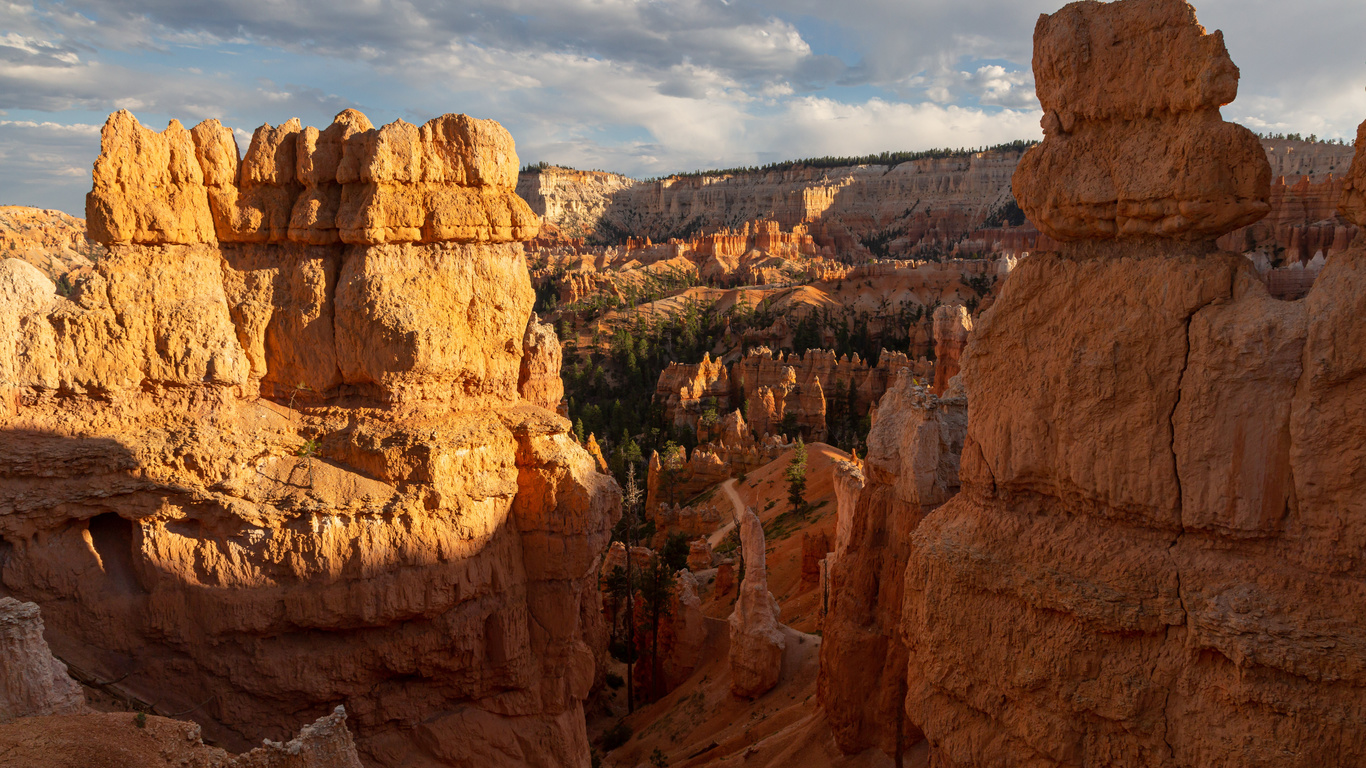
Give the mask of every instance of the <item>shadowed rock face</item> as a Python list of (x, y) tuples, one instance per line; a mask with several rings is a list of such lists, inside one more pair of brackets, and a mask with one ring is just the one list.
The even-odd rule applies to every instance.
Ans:
[(366, 763), (394, 766), (477, 759), (489, 765), (580, 766), (589, 760), (582, 713), (600, 640), (592, 574), (619, 511), (619, 491), (569, 435), (569, 422), (548, 410), (558, 399), (558, 343), (531, 315), (533, 296), (519, 240), (535, 234), (535, 219), (511, 191), (518, 163), (511, 140), (498, 124), (450, 114), (419, 127), (399, 123), (374, 130), (361, 114), (348, 111), (322, 132), (291, 123), (259, 129), (240, 165), (231, 131), (212, 122), (153, 133), (122, 111), (107, 122), (88, 210), (92, 237), (110, 251), (66, 299), (31, 270), (0, 265), (0, 328), (13, 329), (0, 383), (0, 522), (6, 590), (43, 606), (55, 652), (123, 686), (167, 713), (191, 709), (210, 737), (233, 749), (281, 738), (344, 703)]
[(80, 686), (68, 676), (66, 666), (53, 657), (43, 634), (43, 624), (38, 605), (0, 597), (0, 724), (19, 718), (58, 714), (77, 714), (85, 711), (85, 699)]
[(967, 418), (967, 399), (961, 396), (936, 397), (904, 376), (879, 400), (867, 441), (867, 458), (860, 462), (836, 462), (835, 481), (838, 514), (833, 549), (825, 556), (828, 595), (821, 650), (819, 700), (840, 750), (852, 755), (874, 746), (893, 757), (921, 739), (920, 731), (905, 718), (906, 646), (900, 634), (902, 611), (902, 582), (914, 530), (926, 514), (957, 493), (959, 464)]
[[(932, 766), (1352, 766), (1366, 761), (1366, 732), (1355, 726), (1366, 703), (1366, 519), (1365, 453), (1358, 436), (1366, 426), (1366, 345), (1362, 344), (1366, 254), (1361, 245), (1331, 256), (1308, 296), (1298, 303), (1273, 300), (1242, 257), (1217, 252), (1209, 241), (1257, 209), (1259, 166), (1243, 167), (1235, 154), (1218, 155), (1231, 172), (1205, 177), (1202, 165), (1159, 197), (1176, 205), (1127, 244), (1122, 195), (1087, 214), (1079, 207), (1081, 180), (1114, 177), (1116, 189), (1138, 189), (1169, 159), (1164, 145), (1184, 146), (1167, 115), (1216, 104), (1232, 95), (1218, 35), (1206, 37), (1184, 2), (1076, 3), (1040, 21), (1035, 47), (1041, 99), (1058, 122), (1035, 163), (1023, 163), (1014, 183), (1034, 220), (1058, 223), (1060, 239), (1090, 238), (1023, 260), (970, 340), (961, 378), (972, 399), (962, 463), (962, 492), (923, 520), (912, 537), (901, 629), (908, 650), (906, 712), (930, 742)], [(1069, 133), (1103, 145), (1105, 107), (1126, 120), (1122, 165), (1095, 151), (1069, 155), (1077, 173), (1041, 172), (1049, 151), (1071, 153)], [(1223, 137), (1241, 140), (1207, 113), (1195, 122)], [(1181, 211), (1185, 199), (1216, 201), (1211, 207)], [(1052, 101), (1067, 93), (1068, 114)]]

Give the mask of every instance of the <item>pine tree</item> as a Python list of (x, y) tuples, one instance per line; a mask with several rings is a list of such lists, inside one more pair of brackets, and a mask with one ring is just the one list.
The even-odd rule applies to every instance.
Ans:
[(805, 499), (807, 452), (803, 441), (799, 437), (794, 452), (785, 475), (789, 485), (788, 490), (789, 503), (793, 512), (798, 515), (804, 515), (806, 511), (806, 503)]

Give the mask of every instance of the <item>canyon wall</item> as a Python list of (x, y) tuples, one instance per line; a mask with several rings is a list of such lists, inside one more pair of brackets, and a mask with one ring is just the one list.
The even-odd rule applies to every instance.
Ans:
[[(818, 249), (833, 256), (1018, 254), (1054, 248), (1057, 244), (1027, 221), (1021, 226), (1003, 226), (1002, 216), (1011, 200), (1010, 180), (1024, 151), (1008, 149), (913, 161), (892, 166), (855, 166), (825, 169), (806, 168), (634, 182), (609, 174), (590, 174), (553, 168), (522, 173), (517, 189), (550, 224), (613, 243), (629, 236), (651, 238), (656, 242), (729, 228), (738, 229), (745, 222), (767, 217), (785, 228), (804, 227)], [(1335, 216), (1343, 176), (1352, 158), (1352, 147), (1336, 144), (1266, 138), (1259, 143), (1272, 169), (1271, 215), (1260, 222), (1226, 234), (1220, 246), (1239, 253), (1261, 250), (1308, 262), (1317, 252), (1342, 250), (1356, 231), (1353, 225)]]
[(324, 130), (289, 123), (258, 129), (241, 161), (232, 131), (213, 121), (153, 133), (123, 111), (107, 121), (86, 210), (90, 236), (109, 250), (66, 298), (23, 261), (0, 263), (0, 416), (0, 576), (7, 592), (42, 605), (54, 653), (170, 712), (188, 712), (218, 744), (234, 749), (287, 735), (344, 703), (365, 763), (378, 766), (449, 764), (588, 766), (583, 711), (602, 637), (595, 599), (596, 564), (619, 512), (620, 491), (571, 437), (569, 422), (548, 409), (558, 398), (556, 341), (531, 315), (533, 294), (520, 241), (536, 235), (536, 217), (513, 192), (518, 163), (511, 137), (497, 123), (448, 114), (419, 127), (399, 122), (378, 129), (349, 109)]
[[(1361, 343), (1366, 291), (1366, 243), (1330, 257), (1307, 297), (1294, 303), (1272, 299), (1245, 258), (1217, 250), (1211, 241), (1268, 209), (1272, 173), (1252, 133), (1221, 121), (1218, 107), (1234, 98), (1238, 75), (1217, 32), (1207, 35), (1181, 0), (1123, 0), (1111, 4), (1076, 3), (1038, 21), (1034, 65), (1048, 138), (1022, 161), (1013, 185), (1029, 217), (1063, 247), (1024, 259), (975, 329), (961, 377), (972, 398), (958, 495), (923, 519), (911, 538), (900, 633), (908, 651), (906, 713), (928, 740), (932, 766), (1349, 766), (1366, 762), (1366, 612), (1366, 517), (1361, 403), (1366, 401), (1366, 352)], [(1364, 217), (1353, 201), (1366, 143), (1361, 141), (1349, 195), (1344, 184), (1342, 214), (1359, 227)], [(1167, 176), (1161, 164), (1199, 152), (1191, 174)]]

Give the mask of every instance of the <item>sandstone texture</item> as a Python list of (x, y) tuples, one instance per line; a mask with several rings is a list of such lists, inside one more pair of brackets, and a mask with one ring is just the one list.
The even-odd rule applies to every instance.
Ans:
[(0, 206), (0, 259), (14, 258), (28, 262), (54, 281), (69, 273), (88, 269), (106, 253), (102, 246), (87, 240), (85, 221), (60, 211), (19, 206)]
[(883, 396), (875, 412), (868, 440), (868, 455), (862, 462), (837, 462), (835, 477), (837, 517), (833, 549), (825, 558), (827, 601), (821, 650), (819, 700), (840, 750), (853, 755), (873, 746), (894, 757), (922, 738), (918, 729), (905, 716), (907, 650), (901, 632), (903, 602), (902, 579), (910, 553), (913, 532), (924, 516), (958, 493), (958, 471), (967, 424), (967, 402), (962, 396), (940, 398), (904, 378)]
[[(1203, 179), (1214, 205), (1160, 239), (1120, 242), (1097, 227), (1072, 234), (1094, 238), (1024, 259), (976, 327), (961, 379), (973, 399), (961, 465), (961, 492), (921, 521), (911, 538), (900, 633), (908, 651), (906, 713), (928, 740), (934, 766), (1350, 766), (1366, 762), (1366, 732), (1357, 725), (1366, 706), (1366, 585), (1360, 403), (1366, 402), (1366, 352), (1359, 344), (1366, 252), (1358, 246), (1333, 255), (1301, 302), (1272, 299), (1249, 261), (1205, 242), (1224, 232), (1258, 195), (1238, 182), (1262, 171), (1243, 166), (1223, 180)], [(1183, 3), (1121, 1), (1113, 4), (1078, 3), (1040, 21), (1035, 69), (1061, 81), (1039, 85), (1046, 107), (1052, 94), (1126, 94), (1138, 111), (1118, 136), (1142, 126), (1149, 133), (1134, 147), (1181, 145), (1184, 122), (1166, 117), (1192, 106), (1206, 111), (1233, 94), (1221, 40), (1201, 32)], [(1036, 199), (1043, 220), (1074, 221), (1073, 199), (1062, 193)], [(1167, 159), (1164, 151), (1144, 149), (1128, 166), (1140, 182)], [(1094, 156), (1077, 167), (1080, 179), (1113, 166)], [(1022, 162), (1017, 188), (1046, 182)], [(1074, 127), (1079, 136), (1090, 118), (1078, 113)], [(1053, 177), (1066, 193), (1071, 176)]]
[(54, 658), (43, 634), (43, 624), (37, 604), (0, 597), (0, 724), (19, 718), (61, 714), (77, 714), (86, 710), (85, 697), (80, 686), (68, 676), (66, 665)]
[(0, 766), (59, 768), (350, 768), (361, 768), (354, 741), (345, 723), (346, 713), (340, 705), (333, 713), (303, 727), (295, 738), (283, 743), (267, 741), (261, 746), (237, 756), (204, 744), (198, 724), (152, 716), (139, 724), (134, 713), (105, 713), (80, 716), (55, 716), (27, 718), (0, 726), (0, 742), (8, 747), (0, 757)]
[(1358, 226), (1366, 226), (1366, 156), (1363, 155), (1362, 148), (1366, 146), (1366, 121), (1359, 128), (1356, 140), (1357, 152), (1348, 172), (1340, 209), (1342, 215)]
[(754, 511), (746, 507), (738, 522), (745, 568), (734, 610), (729, 618), (730, 632), (729, 660), (732, 692), (742, 698), (758, 698), (778, 684), (781, 673), (787, 641), (783, 626), (779, 620), (779, 606), (767, 586), (765, 562), (765, 543), (762, 525)]
[(703, 658), (707, 636), (706, 620), (701, 607), (698, 580), (689, 569), (677, 571), (675, 586), (670, 602), (670, 611), (662, 621), (660, 641), (664, 690), (671, 691), (680, 686), (697, 669)]
[(941, 306), (934, 311), (935, 371), (931, 392), (936, 395), (943, 394), (948, 387), (949, 381), (959, 374), (961, 367), (962, 357), (973, 328), (972, 316), (964, 306)]
[(1268, 197), (1271, 173), (1259, 140), (1247, 128), (1223, 122), (1218, 109), (1236, 98), (1239, 71), (1229, 58), (1220, 32), (1206, 34), (1185, 0), (1123, 0), (1113, 3), (1081, 2), (1040, 18), (1034, 34), (1034, 68), (1037, 92), (1044, 111), (1045, 141), (1025, 154), (1012, 181), (1014, 196), (1033, 224), (1058, 241), (1158, 237), (1193, 241), (1208, 240), (1262, 218), (1270, 211)]
[(512, 192), (518, 162), (511, 140), (498, 124), (450, 114), (419, 127), (398, 123), (378, 129), (350, 110), (321, 132), (292, 122), (258, 130), (240, 164), (232, 132), (214, 121), (152, 133), (123, 111), (107, 122), (87, 209), (91, 236), (110, 250), (66, 298), (13, 259), (0, 265), (0, 320), (5, 384), (0, 387), (0, 521), (6, 591), (42, 606), (54, 652), (166, 713), (188, 711), (213, 741), (236, 750), (286, 735), (344, 703), (362, 761), (377, 766), (448, 764), (583, 766), (589, 760), (582, 711), (604, 640), (594, 575), (619, 511), (620, 492), (556, 414), (558, 346), (531, 314), (533, 295), (520, 240), (535, 234), (535, 217)]

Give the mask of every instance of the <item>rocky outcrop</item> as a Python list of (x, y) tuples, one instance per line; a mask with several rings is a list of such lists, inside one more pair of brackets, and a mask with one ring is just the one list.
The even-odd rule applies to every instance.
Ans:
[(604, 213), (618, 194), (636, 184), (636, 180), (617, 174), (593, 171), (588, 172), (550, 166), (522, 172), (519, 176), (516, 187), (517, 194), (528, 203), (534, 213), (552, 223), (569, 237), (580, 238), (595, 236)]
[(934, 325), (935, 359), (934, 381), (931, 387), (931, 393), (937, 395), (944, 394), (950, 380), (957, 376), (961, 368), (961, 360), (973, 327), (972, 317), (966, 308), (961, 306), (942, 306), (936, 309), (933, 318)]
[(47, 715), (80, 713), (86, 709), (85, 699), (81, 686), (68, 676), (66, 665), (54, 658), (43, 634), (43, 624), (38, 604), (0, 597), (0, 724), (19, 718)]
[[(1271, 299), (1245, 258), (1215, 251), (1210, 242), (1256, 207), (1238, 183), (1210, 186), (1211, 207), (1192, 208), (1187, 222), (1163, 231), (1173, 239), (1132, 242), (1084, 241), (1024, 260), (976, 328), (962, 376), (973, 401), (962, 463), (962, 491), (917, 526), (906, 572), (901, 637), (908, 650), (906, 712), (929, 740), (931, 765), (1291, 766), (1352, 765), (1366, 760), (1366, 735), (1352, 724), (1366, 705), (1366, 620), (1356, 607), (1366, 601), (1366, 576), (1360, 556), (1366, 536), (1362, 483), (1359, 404), (1366, 395), (1366, 349), (1359, 343), (1366, 253), (1359, 247), (1333, 255), (1304, 301)], [(1218, 36), (1204, 36), (1184, 3), (1125, 0), (1111, 4), (1077, 3), (1039, 22), (1039, 94), (1125, 91), (1154, 114), (1127, 127), (1102, 125), (1091, 134), (1099, 147), (1112, 130), (1131, 147), (1133, 178), (1150, 182), (1149, 169), (1180, 155), (1189, 119), (1172, 116), (1176, 98), (1213, 106), (1233, 96)], [(1232, 164), (1229, 182), (1270, 176), (1260, 157), (1248, 168), (1241, 149), (1210, 139), (1211, 162)], [(1182, 177), (1149, 188), (1153, 200), (1187, 200), (1187, 181)], [(1226, 74), (1187, 82), (1212, 91), (1158, 88), (1173, 72)], [(1069, 196), (1038, 200), (1046, 219), (1074, 216)], [(1108, 160), (1075, 167), (1081, 180), (1109, 172)], [(1214, 125), (1212, 106), (1201, 120), (1213, 137), (1235, 135)]]
[(296, 737), (284, 743), (267, 740), (259, 747), (234, 757), (220, 748), (204, 745), (199, 725), (179, 720), (131, 713), (108, 713), (27, 718), (0, 725), (0, 743), (5, 743), (4, 765), (56, 768), (85, 768), (92, 765), (123, 765), (141, 768), (361, 768), (355, 744), (345, 722), (347, 713), (339, 706), (335, 711), (302, 728)]
[(0, 259), (14, 258), (25, 261), (38, 269), (54, 282), (71, 272), (89, 269), (105, 252), (102, 246), (87, 240), (85, 221), (60, 211), (19, 206), (0, 206)]
[[(1229, 58), (1220, 32), (1207, 35), (1184, 0), (1150, 0), (1099, 5), (1074, 4), (1039, 20), (1034, 39), (1036, 90), (1043, 108), (1044, 142), (1025, 153), (1011, 183), (1014, 195), (1031, 222), (1057, 241), (1157, 237), (1202, 242), (1263, 218), (1269, 211), (1270, 170), (1258, 138), (1244, 127), (1223, 122), (1218, 109), (1236, 96), (1239, 71)], [(1162, 50), (1161, 58), (1145, 59), (1134, 52)], [(1139, 156), (1146, 160), (1140, 167), (1132, 161)]]
[(553, 327), (547, 323), (543, 323), (533, 314), (528, 323), (523, 343), (523, 354), (519, 376), (518, 390), (524, 400), (545, 409), (558, 412), (564, 395), (564, 388), (560, 373), (562, 358), (561, 348)]
[(713, 563), (713, 549), (707, 537), (700, 537), (690, 542), (687, 564), (689, 570), (695, 573), (712, 568)]
[(1366, 145), (1366, 121), (1359, 128), (1356, 140), (1357, 153), (1352, 162), (1345, 180), (1340, 210), (1342, 215), (1358, 226), (1366, 226), (1366, 159), (1360, 149)]
[(679, 531), (692, 534), (710, 534), (720, 521), (731, 517), (730, 504), (722, 498), (696, 500), (692, 509), (678, 507), (693, 500), (697, 495), (734, 476), (762, 467), (790, 448), (792, 441), (783, 435), (768, 434), (758, 439), (738, 411), (732, 411), (708, 434), (713, 438), (689, 452), (681, 447), (662, 458), (654, 451), (647, 465), (646, 511), (658, 522), (660, 533)]
[[(783, 433), (783, 419), (790, 413), (794, 424), (808, 441), (820, 441), (826, 437), (827, 398), (837, 395), (852, 403), (856, 413), (863, 416), (897, 378), (912, 367), (905, 354), (883, 352), (875, 366), (855, 355), (838, 357), (828, 350), (809, 350), (805, 355), (776, 353), (766, 347), (755, 347), (729, 366), (706, 355), (699, 364), (671, 363), (659, 376), (654, 399), (664, 407), (666, 418), (679, 425), (687, 425), (702, 437), (710, 437), (702, 417), (709, 408), (715, 413), (726, 413), (745, 404), (749, 410), (749, 428), (759, 438)], [(729, 427), (723, 423), (718, 431), (724, 434)]]
[(228, 763), (231, 768), (361, 768), (353, 739), (345, 724), (346, 714), (344, 707), (338, 706), (333, 713), (303, 727), (296, 737), (285, 743), (267, 741), (260, 747), (239, 756)]
[(619, 508), (619, 491), (570, 435), (569, 422), (551, 411), (554, 357), (531, 318), (533, 294), (519, 241), (535, 233), (535, 217), (511, 191), (518, 163), (510, 137), (495, 123), (448, 115), (419, 127), (398, 123), (378, 129), (350, 110), (321, 132), (292, 122), (258, 130), (241, 162), (232, 133), (214, 121), (152, 133), (122, 111), (107, 122), (88, 206), (89, 231), (110, 250), (67, 299), (31, 276), (0, 280), (0, 321), (16, 329), (7, 409), (0, 409), (0, 519), (6, 591), (43, 606), (50, 641), (61, 656), (166, 711), (189, 711), (213, 740), (235, 749), (284, 736), (342, 702), (350, 713), (361, 757), (374, 766), (477, 759), (488, 765), (579, 766), (588, 760), (582, 705), (593, 679), (601, 611), (583, 608)]
[(952, 497), (959, 488), (958, 472), (967, 422), (967, 401), (960, 396), (940, 398), (903, 378), (884, 396), (876, 409), (868, 439), (868, 455), (863, 462), (838, 461), (835, 473), (837, 512), (834, 548), (825, 558), (827, 604), (823, 630), (818, 698), (840, 749), (850, 755), (875, 746), (894, 757), (920, 739), (920, 731), (905, 718), (907, 650), (900, 634), (902, 619), (902, 577), (911, 551), (911, 535), (924, 516)]
[(674, 690), (691, 676), (702, 660), (707, 633), (706, 622), (698, 592), (698, 581), (689, 569), (677, 571), (668, 614), (663, 618), (661, 626), (661, 649), (663, 682), (666, 691)]
[(747, 507), (741, 515), (739, 522), (741, 544), (744, 561), (744, 573), (735, 607), (729, 618), (730, 634), (729, 661), (732, 693), (743, 698), (757, 698), (772, 689), (779, 681), (786, 644), (784, 629), (779, 620), (780, 611), (776, 600), (767, 587), (764, 534), (761, 522), (753, 510)]

